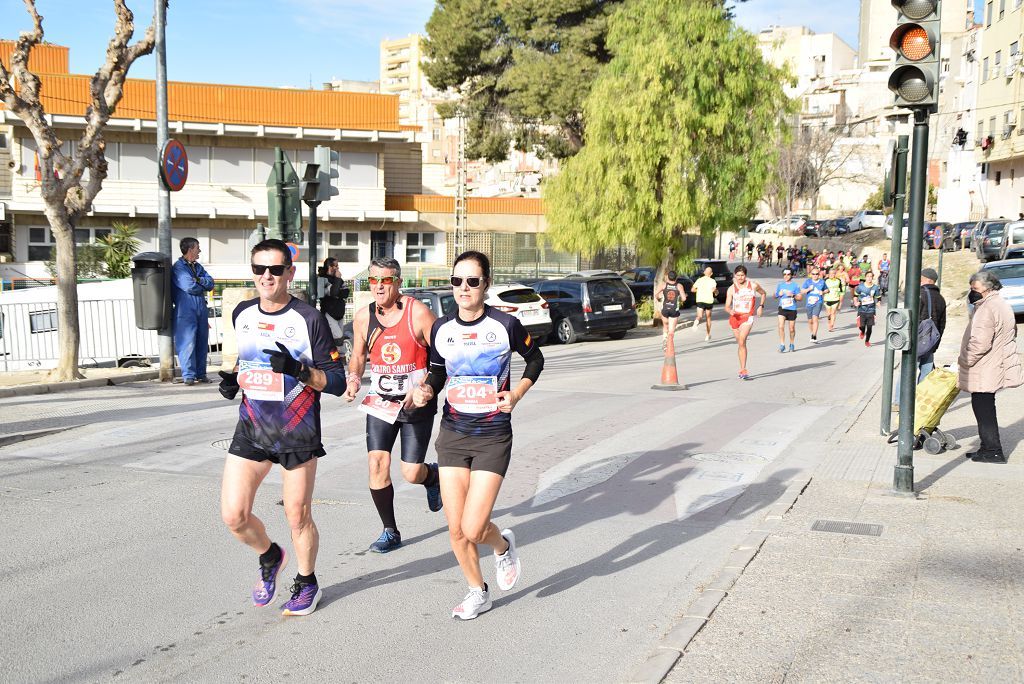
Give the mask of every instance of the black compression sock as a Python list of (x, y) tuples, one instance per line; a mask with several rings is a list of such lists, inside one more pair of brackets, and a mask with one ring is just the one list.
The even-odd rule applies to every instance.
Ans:
[(317, 585), (318, 583), (314, 572), (308, 575), (296, 574), (295, 579), (297, 583), (309, 585)]
[(866, 326), (865, 329), (865, 340), (866, 342), (870, 342), (872, 331), (873, 326)]
[(272, 542), (268, 550), (259, 556), (259, 563), (264, 566), (273, 566), (281, 560), (282, 554), (282, 550), (276, 543)]
[(390, 483), (387, 487), (380, 489), (369, 489), (375, 506), (385, 528), (397, 529), (394, 507), (394, 489)]
[(427, 467), (427, 474), (424, 480), (419, 483), (426, 487), (434, 486), (438, 484), (439, 480), (438, 472), (436, 468)]

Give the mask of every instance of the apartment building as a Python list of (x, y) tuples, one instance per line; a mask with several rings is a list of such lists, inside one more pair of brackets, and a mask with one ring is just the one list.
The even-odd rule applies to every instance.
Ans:
[[(248, 278), (248, 238), (257, 222), (267, 223), (267, 183), (276, 147), (284, 149), (298, 172), (304, 162), (311, 162), (315, 145), (327, 145), (338, 152), (337, 195), (319, 206), (319, 258), (334, 256), (340, 260), (346, 277), (361, 271), (372, 256), (387, 254), (412, 263), (446, 264), (445, 229), (420, 220), (418, 211), (392, 208), (394, 198), (422, 193), (420, 151), (422, 132), (399, 122), (399, 97), (392, 95), (170, 82), (168, 98), (171, 136), (185, 144), (189, 157), (189, 179), (183, 191), (172, 194), (173, 240), (192, 235), (199, 239), (207, 267), (218, 279)], [(114, 220), (135, 223), (145, 250), (156, 249), (157, 165), (154, 81), (128, 80), (123, 99), (105, 131), (108, 174), (88, 216), (81, 218), (75, 232), (80, 242), (87, 242), (108, 233)], [(11, 113), (0, 108), (0, 249), (4, 254), (0, 277), (6, 280), (49, 277), (45, 265), (54, 243), (44, 215), (37, 174), (35, 142), (25, 126)], [(66, 47), (40, 45), (32, 56), (43, 83), (43, 103), (66, 150), (81, 135), (90, 77), (67, 72)], [(300, 248), (298, 279), (306, 279), (306, 244)]]
[(1016, 218), (1024, 209), (1024, 65), (1021, 54), (1021, 43), (1024, 38), (1024, 0), (986, 0), (982, 19), (984, 35), (980, 56), (981, 68), (977, 101), (977, 120), (975, 138), (980, 141), (975, 154), (984, 171), (981, 205), (986, 216)]

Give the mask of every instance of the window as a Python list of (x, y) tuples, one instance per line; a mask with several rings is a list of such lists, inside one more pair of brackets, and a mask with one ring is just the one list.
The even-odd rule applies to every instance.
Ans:
[(992, 22), (993, 14), (993, 4), (992, 0), (987, 3), (986, 22), (986, 27), (991, 26)]
[(998, 73), (1001, 63), (1001, 50), (996, 50), (994, 57), (994, 68), (998, 77)]
[(434, 263), (438, 261), (437, 248), (441, 241), (436, 239), (437, 233), (427, 233), (409, 232), (407, 236), (406, 261), (410, 263)]
[(210, 165), (210, 182), (221, 184), (254, 184), (254, 165), (253, 148), (248, 148), (213, 147)]
[(29, 312), (30, 326), (30, 331), (32, 334), (57, 331), (57, 312), (55, 308), (47, 311)]
[(432, 132), (432, 141), (440, 141), (442, 134), (442, 130), (439, 128), (435, 128)]
[(989, 120), (989, 134), (993, 136), (997, 136), (996, 121), (996, 117), (992, 116)]
[(120, 152), (119, 143), (113, 142), (108, 142), (105, 147), (104, 152), (104, 156), (108, 164), (107, 179), (112, 180), (117, 180), (120, 176)]
[(1011, 57), (1017, 55), (1019, 51), (1019, 41), (1015, 41), (1010, 44), (1009, 50), (1009, 54)]
[(329, 233), (327, 236), (328, 243), (327, 252), (327, 256), (335, 258), (340, 262), (345, 263), (355, 263), (359, 261), (359, 234), (356, 232), (346, 232), (344, 233)]
[(48, 228), (38, 227), (29, 227), (28, 256), (28, 261), (47, 261), (50, 257), (53, 244), (52, 234)]
[(157, 154), (155, 145), (147, 144), (121, 143), (120, 174), (121, 180), (140, 181), (156, 182), (157, 178)]
[(338, 188), (378, 188), (377, 153), (369, 153), (341, 152), (339, 156), (339, 169)]
[(978, 122), (977, 128), (976, 143), (980, 145), (984, 137), (984, 120)]
[(999, 0), (999, 19), (1002, 19), (1005, 13), (1005, 10), (1006, 0)]
[(983, 60), (981, 80), (983, 83), (987, 81), (989, 76), (989, 58), (985, 57)]
[(998, 186), (1001, 182), (1001, 178), (1002, 172), (1000, 171), (996, 171), (995, 174), (994, 184)]
[(7, 137), (7, 133), (0, 133), (0, 149), (6, 149), (8, 146)]
[(207, 146), (189, 146), (187, 151), (189, 164), (188, 183), (210, 183), (210, 148)]

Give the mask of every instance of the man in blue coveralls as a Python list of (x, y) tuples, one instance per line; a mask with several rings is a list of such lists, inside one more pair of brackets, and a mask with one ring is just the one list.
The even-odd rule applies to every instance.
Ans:
[(207, 377), (207, 365), (209, 325), (205, 293), (213, 289), (214, 281), (198, 261), (201, 251), (198, 240), (192, 237), (185, 237), (180, 242), (181, 257), (174, 263), (172, 270), (172, 287), (174, 306), (174, 342), (182, 372), (182, 381), (187, 385), (211, 382)]

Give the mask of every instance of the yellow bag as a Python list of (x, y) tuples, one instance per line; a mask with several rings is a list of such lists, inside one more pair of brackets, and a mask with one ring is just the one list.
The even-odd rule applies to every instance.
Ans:
[(942, 417), (959, 393), (957, 373), (943, 368), (936, 368), (916, 387), (916, 398), (914, 427), (915, 435), (923, 428), (933, 429), (938, 427)]

